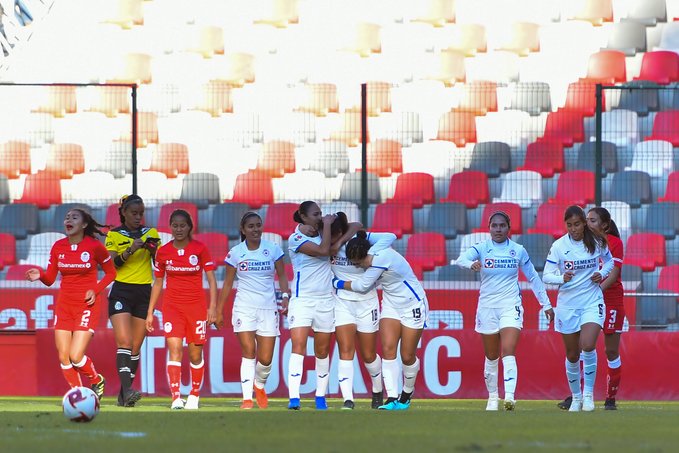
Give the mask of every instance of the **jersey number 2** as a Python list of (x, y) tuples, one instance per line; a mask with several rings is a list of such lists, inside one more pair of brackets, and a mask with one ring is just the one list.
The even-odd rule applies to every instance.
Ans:
[(84, 310), (81, 319), (80, 326), (83, 327), (88, 327), (91, 314), (91, 310)]
[(198, 335), (205, 335), (206, 333), (206, 329), (207, 321), (205, 320), (203, 321), (196, 321), (196, 328), (195, 333)]

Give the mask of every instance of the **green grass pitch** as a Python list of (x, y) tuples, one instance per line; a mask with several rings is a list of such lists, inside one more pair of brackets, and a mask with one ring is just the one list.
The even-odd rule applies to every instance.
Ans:
[(239, 410), (240, 401), (232, 398), (202, 398), (200, 411), (170, 411), (168, 398), (144, 398), (133, 408), (118, 408), (111, 397), (104, 398), (100, 414), (93, 422), (84, 424), (71, 422), (61, 415), (60, 398), (2, 397), (0, 401), (0, 452), (65, 451), (111, 452), (152, 451), (195, 453), (207, 451), (279, 452), (284, 451), (307, 452), (379, 452), (403, 451), (418, 453), (433, 451), (626, 451), (669, 452), (679, 450), (677, 423), (679, 419), (679, 402), (620, 402), (618, 411), (604, 411), (600, 403), (594, 413), (569, 413), (558, 409), (554, 401), (519, 401), (515, 412), (485, 412), (485, 400), (414, 400), (409, 411), (391, 412), (370, 410), (368, 400), (357, 400), (355, 411), (342, 411), (340, 400), (329, 400), (329, 411), (316, 411), (310, 398), (302, 399), (302, 411), (288, 411), (284, 400), (272, 399), (268, 410)]

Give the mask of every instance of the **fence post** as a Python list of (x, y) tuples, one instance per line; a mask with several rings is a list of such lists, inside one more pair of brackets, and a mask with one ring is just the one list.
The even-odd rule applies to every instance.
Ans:
[(132, 106), (132, 132), (131, 141), (132, 151), (131, 155), (132, 163), (132, 194), (138, 194), (138, 175), (137, 171), (138, 167), (137, 156), (137, 136), (138, 132), (137, 95), (137, 85), (135, 84), (131, 86)]
[(595, 203), (597, 206), (601, 206), (602, 200), (602, 184), (603, 174), (602, 169), (603, 165), (602, 148), (602, 119), (603, 97), (603, 87), (601, 83), (596, 84), (596, 108), (595, 125), (596, 123), (595, 142)]
[(361, 87), (361, 167), (362, 171), (361, 172), (361, 221), (366, 229), (368, 225), (368, 209), (369, 205), (368, 200), (368, 185), (367, 162), (367, 141), (368, 137), (367, 122), (367, 84), (362, 82)]

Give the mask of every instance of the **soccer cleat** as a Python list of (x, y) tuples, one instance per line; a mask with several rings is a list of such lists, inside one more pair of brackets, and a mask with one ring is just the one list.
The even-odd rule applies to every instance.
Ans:
[(499, 399), (496, 397), (489, 397), (487, 402), (486, 411), (497, 411), (499, 407)]
[(300, 410), (300, 399), (298, 398), (290, 398), (289, 402), (288, 409), (293, 410)]
[(254, 405), (252, 400), (243, 400), (241, 405), (240, 408), (240, 409), (247, 410), (253, 409)]
[(587, 393), (583, 395), (582, 406), (582, 410), (587, 412), (594, 411), (595, 409), (595, 405), (594, 401), (593, 396), (592, 394), (587, 394)]
[(384, 404), (383, 393), (384, 392), (373, 392), (372, 394), (371, 407), (373, 409), (377, 409)]
[(514, 411), (516, 404), (516, 403), (514, 400), (510, 399), (505, 399), (504, 404), (504, 409), (507, 411)]
[(256, 398), (256, 402), (259, 408), (262, 409), (266, 409), (268, 406), (268, 397), (264, 388), (258, 388), (255, 384), (254, 389), (254, 393)]
[(558, 403), (557, 404), (558, 407), (563, 410), (569, 410), (570, 407), (572, 402), (572, 396), (569, 396), (562, 401)]
[(323, 396), (316, 396), (315, 399), (316, 409), (319, 410), (327, 410), (328, 408), (326, 400), (327, 399)]
[(342, 410), (353, 410), (355, 406), (354, 402), (350, 400), (346, 400), (343, 404)]
[(569, 408), (569, 412), (580, 412), (582, 408), (583, 404), (583, 399), (581, 398), (572, 398), (572, 400), (571, 404)]
[(410, 404), (411, 401), (409, 400), (405, 403), (400, 402), (396, 399), (394, 399), (394, 400), (383, 405), (378, 408), (380, 410), (397, 411), (402, 410), (406, 410), (409, 408)]
[(123, 405), (125, 407), (134, 407), (136, 402), (138, 402), (141, 398), (141, 393), (135, 390), (131, 389), (129, 389), (126, 394), (122, 397)]
[(617, 410), (617, 405), (615, 399), (616, 398), (608, 398), (605, 400), (604, 409), (607, 410)]
[(199, 408), (199, 396), (190, 394), (188, 396), (185, 404), (184, 409), (191, 410), (198, 410)]
[(174, 410), (183, 410), (185, 406), (185, 401), (180, 398), (176, 398), (178, 399), (173, 400), (171, 405), (171, 409)]
[(97, 374), (100, 379), (100, 381), (99, 382), (91, 385), (91, 389), (94, 391), (100, 401), (104, 394), (105, 385), (105, 381), (106, 382), (104, 378), (101, 374)]

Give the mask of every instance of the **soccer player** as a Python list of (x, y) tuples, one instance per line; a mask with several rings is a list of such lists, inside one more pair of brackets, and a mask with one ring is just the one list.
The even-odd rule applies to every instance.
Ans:
[(227, 264), (226, 275), (217, 303), (216, 322), (217, 327), (223, 326), (223, 307), (232, 289), (235, 277), (238, 276), (238, 285), (232, 313), (232, 325), (240, 343), (242, 355), (240, 374), (243, 397), (241, 409), (253, 409), (253, 384), (257, 405), (263, 409), (268, 407), (268, 399), (264, 388), (271, 369), (276, 337), (280, 336), (279, 319), (275, 290), (274, 275), (278, 275), (280, 287), (285, 306), (289, 299), (289, 288), (284, 266), (282, 249), (275, 243), (262, 239), (263, 225), (261, 217), (255, 212), (250, 211), (244, 214), (240, 222), (241, 243), (231, 249), (225, 259)]
[(307, 339), (312, 329), (314, 333), (314, 346), (317, 383), (315, 403), (318, 410), (327, 410), (326, 395), (329, 379), (329, 352), (331, 335), (334, 330), (334, 311), (336, 299), (331, 284), (333, 276), (329, 261), (331, 241), (331, 225), (335, 218), (334, 214), (322, 216), (321, 210), (314, 201), (304, 201), (293, 214), (293, 219), (300, 224), (310, 226), (313, 233), (303, 234), (298, 226), (287, 241), (294, 272), (293, 291), (288, 308), (288, 321), (292, 344), (288, 370), (289, 402), (288, 408), (292, 410), (300, 410), (300, 388), (303, 370), (303, 360), (306, 353)]
[(501, 210), (491, 214), (488, 223), (491, 239), (474, 245), (456, 260), (453, 264), (470, 269), (481, 274), (481, 282), (479, 299), (476, 316), (476, 331), (481, 334), (485, 354), (484, 377), (489, 396), (486, 410), (498, 410), (498, 367), (501, 347), (505, 395), (504, 404), (505, 410), (515, 410), (515, 393), (518, 377), (518, 371), (515, 354), (523, 323), (524, 312), (520, 287), (518, 283), (518, 272), (520, 268), (530, 283), (531, 287), (547, 318), (551, 322), (555, 315), (544, 287), (524, 247), (509, 239), (510, 216)]
[[(602, 291), (599, 284), (608, 277), (614, 266), (612, 257), (607, 245), (606, 236), (598, 231), (589, 228), (584, 211), (578, 206), (570, 206), (565, 210), (564, 219), (568, 233), (554, 242), (548, 255), (543, 274), (543, 282), (560, 286), (555, 313), (555, 330), (561, 333), (566, 352), (566, 375), (572, 395), (572, 403), (569, 410), (573, 412), (586, 411), (593, 411), (595, 407), (593, 393), (597, 367), (596, 341), (605, 319), (605, 308)], [(584, 388), (581, 388), (580, 355), (583, 361)], [(600, 259), (603, 263), (600, 270)]]
[[(26, 273), (26, 279), (32, 282), (39, 280), (47, 286), (51, 286), (60, 272), (62, 277), (60, 289), (55, 308), (55, 341), (63, 374), (70, 387), (82, 386), (81, 375), (87, 376), (92, 388), (100, 399), (104, 394), (105, 380), (101, 374), (97, 373), (92, 360), (85, 353), (93, 336), (95, 324), (98, 322), (101, 303), (97, 301), (97, 297), (115, 278), (116, 272), (111, 259), (104, 246), (95, 238), (95, 234), (106, 235), (98, 229), (103, 226), (96, 222), (89, 213), (81, 209), (75, 208), (68, 211), (64, 220), (66, 237), (55, 242), (51, 249), (49, 261), (46, 271), (36, 268), (29, 269)], [(99, 265), (106, 274), (97, 282), (97, 269)]]
[[(163, 287), (163, 280), (167, 279), (166, 290), (162, 309), (164, 330), (168, 351), (167, 372), (172, 398), (171, 409), (190, 409), (195, 410), (199, 408), (199, 392), (202, 385), (204, 372), (203, 347), (206, 340), (206, 327), (216, 321), (217, 284), (214, 274), (214, 264), (207, 248), (203, 243), (192, 239), (193, 222), (191, 217), (186, 211), (178, 209), (170, 215), (170, 224), (173, 240), (157, 250), (155, 262), (155, 280), (152, 288), (146, 320), (146, 328), (149, 333), (153, 331), (154, 310)], [(186, 403), (181, 398), (180, 392), (181, 374), (181, 365), (184, 338), (186, 338), (191, 370), (191, 390)], [(209, 305), (206, 309), (202, 280), (202, 273), (205, 272), (209, 286)]]
[(142, 395), (131, 387), (140, 362), (139, 351), (146, 335), (145, 323), (151, 290), (152, 276), (152, 261), (160, 241), (157, 229), (142, 225), (144, 217), (144, 202), (140, 196), (133, 194), (121, 198), (118, 209), (121, 225), (109, 231), (106, 240), (106, 247), (117, 269), (117, 276), (109, 295), (108, 313), (114, 332), (117, 349), (116, 358), (116, 365), (121, 386), (118, 396), (118, 406), (133, 407)]
[[(377, 282), (381, 283), (383, 292), (382, 310), (380, 322), (380, 332), (383, 356), (382, 363), (382, 371), (387, 394), (387, 401), (377, 409), (384, 410), (405, 410), (409, 408), (416, 378), (420, 368), (420, 362), (416, 355), (416, 350), (428, 316), (428, 304), (424, 290), (405, 258), (391, 248), (384, 249), (372, 255), (368, 253), (371, 247), (367, 233), (362, 230), (346, 245), (346, 254), (349, 261), (356, 266), (366, 270), (364, 274), (355, 280), (349, 281), (335, 278), (332, 285), (337, 289), (365, 293), (375, 286)], [(399, 397), (397, 388), (399, 375), (399, 365), (396, 360), (399, 343), (403, 372), (403, 388)]]
[[(344, 290), (337, 290), (337, 301), (335, 309), (335, 329), (339, 352), (338, 379), (344, 402), (343, 409), (353, 409), (353, 380), (354, 368), (353, 363), (357, 338), (360, 355), (371, 377), (372, 385), (372, 408), (376, 409), (383, 404), (382, 359), (376, 352), (377, 333), (379, 326), (379, 302), (376, 289), (372, 287), (365, 293), (361, 293)], [(333, 241), (331, 248), (331, 268), (336, 278), (349, 281), (359, 279), (365, 271), (348, 261), (346, 253), (346, 242), (353, 237), (361, 223), (349, 223), (345, 213), (339, 211), (331, 229)], [(388, 248), (397, 237), (391, 233), (368, 233), (367, 238), (371, 245), (369, 254)]]

